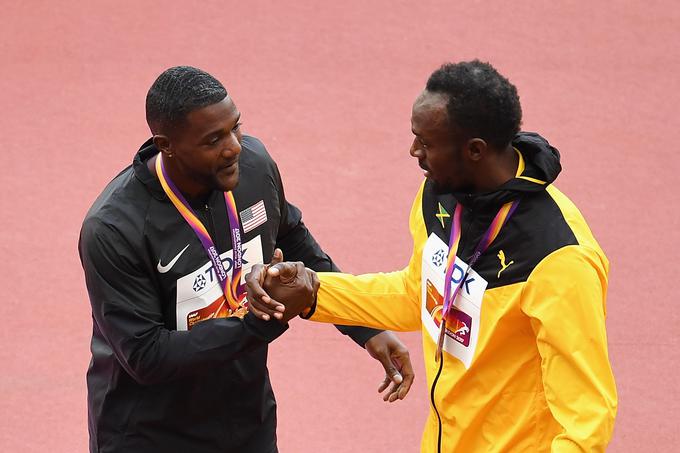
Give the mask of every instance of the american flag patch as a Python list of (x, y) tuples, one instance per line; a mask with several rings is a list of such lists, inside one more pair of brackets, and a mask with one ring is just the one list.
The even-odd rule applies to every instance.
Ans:
[(248, 208), (240, 212), (240, 217), (243, 228), (244, 234), (263, 224), (267, 221), (267, 216), (265, 206), (263, 200), (260, 201)]

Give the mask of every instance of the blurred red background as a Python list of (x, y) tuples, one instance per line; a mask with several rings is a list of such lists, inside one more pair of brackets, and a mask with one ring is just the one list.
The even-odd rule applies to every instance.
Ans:
[[(312, 231), (344, 270), (356, 273), (401, 268), (410, 254), (407, 214), (422, 174), (409, 155), (411, 104), (432, 70), (445, 61), (479, 58), (491, 62), (518, 86), (524, 109), (524, 129), (540, 132), (562, 151), (564, 171), (556, 184), (579, 205), (612, 262), (608, 308), (610, 354), (618, 384), (620, 408), (610, 452), (671, 451), (677, 446), (680, 402), (676, 378), (680, 366), (677, 264), (680, 192), (674, 184), (680, 165), (675, 138), (680, 127), (677, 111), (680, 100), (680, 6), (671, 0), (642, 2), (416, 1), (273, 2), (261, 1), (147, 2), (141, 1), (2, 1), (0, 17), (0, 213), (0, 281), (5, 295), (0, 304), (0, 452), (70, 452), (87, 450), (85, 371), (89, 360), (90, 312), (76, 248), (80, 222), (99, 191), (131, 158), (148, 134), (144, 118), (144, 97), (151, 82), (167, 67), (185, 63), (200, 67), (222, 79), (243, 114), (244, 130), (262, 139), (281, 167), (289, 199), (300, 206)], [(271, 349), (270, 370), (278, 399), (281, 452), (416, 452), (428, 405), (418, 333), (402, 335), (410, 347), (419, 375), (408, 400), (387, 406), (375, 392), (383, 371), (366, 354), (330, 327), (299, 321)]]

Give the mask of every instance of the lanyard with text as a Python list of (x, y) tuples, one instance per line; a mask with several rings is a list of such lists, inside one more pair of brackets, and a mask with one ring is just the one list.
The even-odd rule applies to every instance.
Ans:
[(507, 222), (519, 204), (519, 200), (506, 203), (501, 207), (474, 251), (473, 255), (463, 276), (452, 291), (451, 286), (455, 261), (462, 232), (461, 225), (462, 205), (458, 203), (454, 211), (449, 243), (449, 251), (445, 276), (443, 304), (441, 324), (436, 351), (435, 360), (439, 361), (441, 354), (444, 340), (446, 333), (446, 320), (463, 283), (467, 278), (473, 266), (497, 236), (502, 228)]
[[(232, 192), (224, 192), (224, 197), (231, 233), (233, 250), (232, 254), (233, 262), (231, 280), (228, 276), (216, 247), (207, 230), (181, 193), (166, 173), (163, 163), (162, 154), (159, 153), (155, 163), (156, 171), (162, 187), (168, 197), (179, 212), (191, 227), (201, 242), (211, 261), (228, 305), (230, 314), (235, 313), (241, 308), (241, 304), (245, 297), (245, 286), (240, 284), (242, 269), (242, 245), (236, 204)], [(220, 312), (219, 308), (215, 313)]]

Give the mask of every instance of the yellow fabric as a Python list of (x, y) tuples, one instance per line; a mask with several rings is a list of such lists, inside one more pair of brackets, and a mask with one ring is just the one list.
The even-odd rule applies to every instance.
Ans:
[(547, 184), (547, 182), (534, 178), (522, 175), (525, 169), (525, 161), (523, 156), (520, 151), (515, 148), (515, 150), (518, 156), (518, 167), (516, 171), (516, 178), (522, 179), (541, 185)]
[[(608, 262), (576, 207), (552, 185), (547, 191), (558, 204), (567, 222), (579, 241), (579, 245), (563, 247), (543, 259), (525, 282), (489, 289), (484, 293), (477, 347), (469, 370), (455, 357), (445, 353), (442, 373), (436, 387), (435, 404), (442, 419), (442, 452), (603, 452), (611, 437), (617, 405), (616, 389), (608, 358), (605, 325), (605, 303), (607, 284)], [(415, 246), (408, 267), (398, 272), (357, 276), (322, 272), (317, 307), (311, 320), (403, 331), (421, 329), (421, 259), (427, 235), (422, 217), (422, 185), (411, 210), (410, 227)], [(422, 327), (424, 356), (429, 393), (439, 365), (434, 359), (436, 345), (431, 335)], [(437, 452), (438, 422), (432, 407), (422, 437), (421, 452)]]
[(520, 177), (524, 171), (525, 169), (525, 163), (524, 158), (520, 151), (515, 148), (514, 149), (518, 157), (518, 168), (517, 168), (515, 177)]

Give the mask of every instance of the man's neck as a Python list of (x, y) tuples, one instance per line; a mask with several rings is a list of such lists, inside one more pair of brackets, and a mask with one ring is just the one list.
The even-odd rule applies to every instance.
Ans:
[(510, 144), (508, 147), (494, 155), (487, 163), (482, 175), (475, 185), (474, 192), (479, 193), (490, 192), (498, 188), (516, 176), (519, 163), (519, 158), (513, 147)]
[[(201, 200), (209, 196), (211, 190), (204, 187), (200, 187), (196, 184), (183, 177), (175, 170), (174, 166), (167, 164), (167, 158), (163, 162), (166, 174), (174, 184), (187, 199), (196, 200)], [(156, 160), (161, 158), (162, 153), (159, 153), (151, 157), (147, 162), (147, 166), (152, 175), (158, 178), (158, 175), (156, 171)]]

